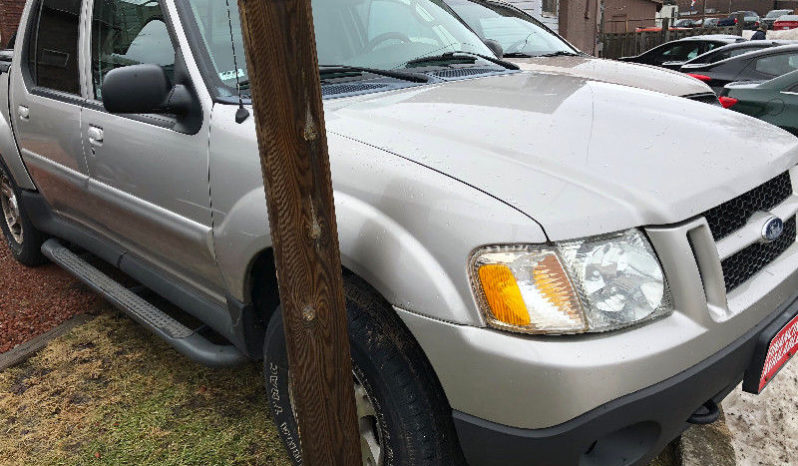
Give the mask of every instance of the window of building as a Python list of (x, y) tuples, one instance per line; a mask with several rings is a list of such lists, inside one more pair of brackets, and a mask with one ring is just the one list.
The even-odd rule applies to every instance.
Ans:
[(558, 0), (542, 0), (542, 14), (556, 16), (558, 12)]

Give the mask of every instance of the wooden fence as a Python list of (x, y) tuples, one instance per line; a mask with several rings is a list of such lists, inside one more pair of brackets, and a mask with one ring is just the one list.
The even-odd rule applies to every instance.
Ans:
[(600, 57), (613, 59), (628, 56), (635, 56), (666, 42), (692, 36), (712, 34), (723, 34), (742, 35), (742, 28), (739, 24), (734, 26), (726, 27), (679, 29), (670, 29), (666, 27), (659, 31), (630, 32), (616, 33), (601, 33), (599, 39), (601, 46), (599, 53)]

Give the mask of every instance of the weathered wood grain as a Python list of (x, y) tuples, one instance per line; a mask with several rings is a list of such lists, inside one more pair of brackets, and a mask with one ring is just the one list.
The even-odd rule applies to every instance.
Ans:
[(356, 465), (362, 463), (359, 443), (339, 249), (317, 57), (310, 0), (239, 0), (251, 89), (281, 301), (303, 461), (308, 465)]

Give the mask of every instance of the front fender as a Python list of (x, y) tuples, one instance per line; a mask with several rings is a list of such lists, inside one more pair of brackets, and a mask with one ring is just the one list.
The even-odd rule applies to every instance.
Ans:
[[(503, 203), (469, 186), (414, 163), (347, 139), (330, 136), (331, 165), (342, 265), (365, 280), (393, 305), (409, 311), (443, 321), (480, 326), (485, 324), (475, 305), (468, 280), (467, 265), (470, 253), (479, 246), (490, 244), (546, 242), (545, 234), (533, 220)], [(238, 198), (215, 229), (215, 242), (218, 261), (232, 296), (244, 302), (249, 301), (250, 269), (254, 259), (271, 245), (264, 191), (262, 184)]]

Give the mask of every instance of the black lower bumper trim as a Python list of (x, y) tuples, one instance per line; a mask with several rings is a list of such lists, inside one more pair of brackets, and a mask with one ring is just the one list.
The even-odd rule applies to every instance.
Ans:
[(563, 424), (543, 429), (521, 429), (494, 423), (455, 410), (453, 416), (461, 446), (468, 462), (471, 466), (494, 465), (506, 466), (538, 464), (550, 466), (559, 465), (629, 465), (646, 464), (672, 440), (690, 426), (687, 422), (697, 409), (711, 400), (719, 404), (739, 383), (752, 360), (759, 335), (773, 322), (798, 313), (798, 302), (795, 296), (769, 317), (743, 336), (716, 354), (685, 371), (657, 384), (611, 401)]

